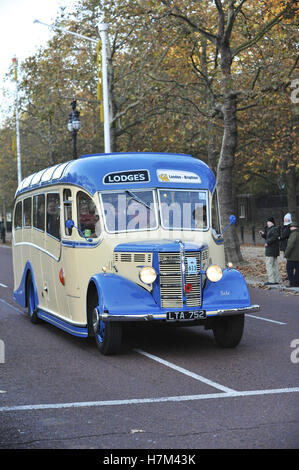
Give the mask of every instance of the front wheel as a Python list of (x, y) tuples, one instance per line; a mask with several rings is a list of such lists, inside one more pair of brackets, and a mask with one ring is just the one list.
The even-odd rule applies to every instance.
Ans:
[(105, 322), (99, 318), (98, 308), (94, 307), (92, 315), (92, 327), (97, 347), (103, 355), (110, 355), (118, 353), (120, 349), (122, 337), (122, 328), (119, 323), (109, 322)]
[(240, 342), (243, 334), (244, 326), (244, 313), (243, 315), (233, 316), (229, 316), (221, 318), (215, 319), (213, 327), (212, 327), (215, 339), (218, 345), (225, 348), (232, 348), (237, 346)]

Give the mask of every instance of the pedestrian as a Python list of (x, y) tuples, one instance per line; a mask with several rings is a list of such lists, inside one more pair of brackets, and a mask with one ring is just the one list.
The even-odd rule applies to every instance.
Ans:
[(2, 219), (2, 221), (0, 223), (0, 231), (2, 242), (5, 243), (5, 231), (6, 233), (4, 219)]
[(275, 224), (274, 217), (269, 217), (267, 220), (267, 225), (264, 231), (260, 231), (259, 234), (266, 240), (265, 247), (266, 267), (268, 278), (268, 282), (265, 283), (265, 285), (269, 285), (280, 284), (280, 276), (278, 264), (278, 257), (280, 253), (279, 244), (279, 228)]
[(286, 249), (288, 240), (290, 233), (290, 228), (292, 221), (292, 217), (290, 213), (286, 213), (284, 217), (282, 232), (280, 238), (280, 252), (281, 250), (284, 254)]
[(285, 252), (285, 256), (287, 260), (287, 264), (286, 269), (287, 267), (288, 278), (290, 283), (290, 287), (299, 287), (299, 223), (293, 219), (290, 229), (291, 233), (290, 234)]

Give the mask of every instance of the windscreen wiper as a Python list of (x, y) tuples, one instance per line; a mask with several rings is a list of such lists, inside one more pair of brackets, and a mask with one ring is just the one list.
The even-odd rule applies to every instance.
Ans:
[(129, 195), (132, 199), (146, 207), (147, 209), (151, 210), (151, 207), (145, 202), (141, 199), (134, 193), (128, 190), (125, 190), (125, 193)]

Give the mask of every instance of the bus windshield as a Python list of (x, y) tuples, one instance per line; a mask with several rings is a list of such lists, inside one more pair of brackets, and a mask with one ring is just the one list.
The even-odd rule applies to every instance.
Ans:
[(208, 228), (207, 212), (207, 192), (203, 190), (158, 190), (160, 206), (162, 227), (169, 230), (204, 230)]
[(155, 196), (153, 190), (128, 190), (109, 193), (102, 193), (100, 197), (103, 211), (105, 227), (107, 231), (111, 233), (127, 231), (150, 230), (158, 228), (157, 218), (155, 206)]
[[(157, 207), (155, 203), (157, 200), (156, 191), (152, 190), (125, 190), (100, 194), (105, 226), (107, 232), (111, 233), (144, 230), (153, 230), (158, 228)], [(174, 190), (166, 189), (164, 190), (158, 189), (158, 199), (160, 210), (160, 217), (162, 227), (168, 230), (205, 230), (208, 228), (207, 209), (207, 192), (203, 190)]]

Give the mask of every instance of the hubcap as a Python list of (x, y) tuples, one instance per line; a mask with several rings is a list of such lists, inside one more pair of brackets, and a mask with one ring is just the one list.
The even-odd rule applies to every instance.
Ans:
[(94, 334), (96, 335), (100, 343), (101, 341), (101, 344), (104, 340), (105, 330), (105, 324), (102, 320), (101, 321), (99, 316), (98, 309), (96, 308), (94, 308), (92, 318), (92, 322)]
[(99, 316), (97, 308), (94, 308), (92, 318), (93, 329), (95, 334), (97, 334), (99, 329)]

